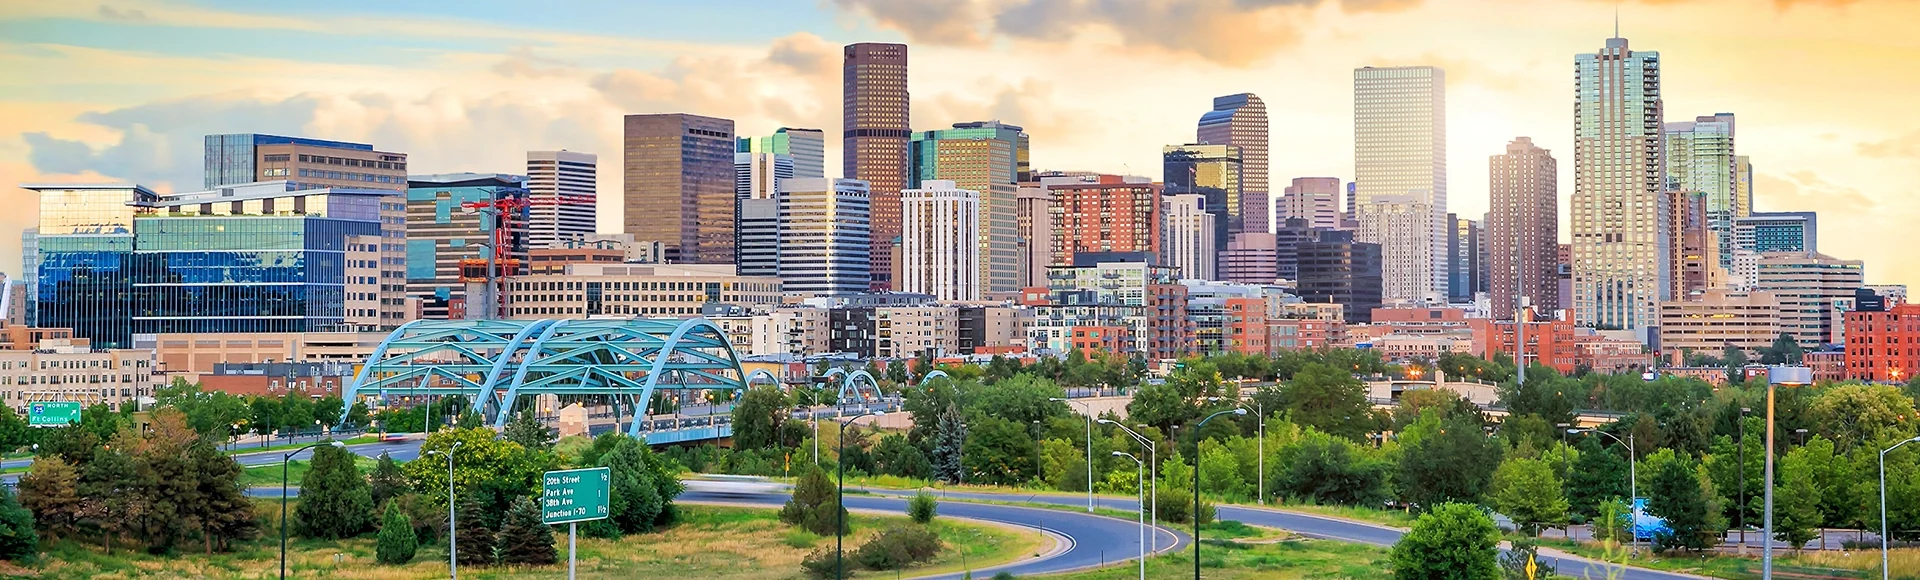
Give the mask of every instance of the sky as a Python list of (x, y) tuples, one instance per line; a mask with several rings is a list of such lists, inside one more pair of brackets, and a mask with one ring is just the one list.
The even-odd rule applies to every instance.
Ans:
[[(1865, 261), (1869, 283), (1920, 283), (1920, 257), (1908, 250), (1920, 210), (1920, 3), (1914, 0), (715, 0), (705, 2), (548, 0), (537, 5), (497, 0), (272, 2), (0, 0), (0, 179), (0, 272), (19, 271), (19, 230), (34, 224), (38, 201), (17, 183), (131, 181), (162, 191), (200, 189), (204, 134), (258, 132), (371, 143), (379, 150), (406, 152), (415, 173), (473, 172), (524, 173), (526, 150), (567, 149), (600, 155), (601, 230), (617, 231), (621, 114), (684, 112), (734, 119), (740, 135), (765, 135), (784, 125), (840, 132), (840, 46), (861, 40), (909, 43), (912, 127), (919, 131), (992, 118), (1028, 129), (1034, 168), (1159, 175), (1161, 146), (1193, 141), (1195, 123), (1216, 95), (1258, 94), (1270, 109), (1272, 190), (1296, 176), (1352, 177), (1352, 68), (1428, 64), (1447, 70), (1449, 209), (1476, 218), (1488, 208), (1487, 161), (1516, 136), (1528, 136), (1559, 159), (1562, 215), (1571, 196), (1574, 54), (1598, 50), (1617, 26), (1634, 49), (1660, 51), (1667, 121), (1725, 112), (1738, 115), (1736, 149), (1753, 158), (1757, 211), (1820, 211), (1822, 253)], [(840, 167), (838, 139), (828, 140), (829, 175)]]

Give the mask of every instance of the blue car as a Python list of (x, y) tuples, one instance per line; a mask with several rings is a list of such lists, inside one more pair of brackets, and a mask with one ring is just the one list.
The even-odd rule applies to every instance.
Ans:
[(1624, 516), (1628, 520), (1633, 533), (1636, 540), (1651, 541), (1656, 535), (1664, 533), (1670, 535), (1672, 532), (1665, 519), (1645, 513), (1647, 498), (1635, 498), (1632, 503), (1632, 513)]

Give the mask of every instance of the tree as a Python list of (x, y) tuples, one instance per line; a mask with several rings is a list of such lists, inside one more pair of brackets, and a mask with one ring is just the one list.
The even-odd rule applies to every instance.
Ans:
[(1392, 465), (1366, 457), (1348, 439), (1331, 436), (1310, 429), (1296, 442), (1281, 448), (1276, 459), (1268, 462), (1270, 493), (1318, 503), (1363, 506), (1377, 506), (1389, 496), (1387, 480)]
[(641, 443), (621, 433), (601, 437), (613, 442), (612, 448), (598, 458), (597, 466), (609, 468), (610, 482), (610, 517), (607, 521), (620, 533), (635, 533), (651, 531), (662, 522), (670, 497), (663, 497), (662, 488), (642, 452), (650, 453)]
[(1770, 346), (1762, 350), (1761, 364), (1769, 365), (1800, 364), (1804, 356), (1804, 350), (1791, 334), (1782, 332)]
[(28, 445), (33, 436), (32, 429), (24, 418), (14, 411), (11, 405), (0, 405), (0, 452), (10, 452), (24, 446)]
[[(419, 458), (426, 459), (407, 462), (400, 467), (416, 491), (426, 497), (444, 497), (448, 488), (446, 456), (457, 441), (461, 446), (452, 452), (455, 458), (453, 480), (456, 489), (472, 491), (488, 485), (502, 492), (494, 495), (510, 501), (511, 497), (535, 495), (541, 488), (541, 475), (558, 464), (557, 458), (550, 453), (530, 450), (517, 443), (497, 438), (490, 428), (470, 428), (445, 429), (429, 434), (421, 445)], [(487, 506), (496, 519), (509, 506), (502, 504)]]
[(313, 418), (330, 430), (338, 427), (346, 408), (344, 402), (338, 395), (328, 394), (315, 400), (312, 412)]
[(834, 485), (824, 470), (815, 466), (797, 481), (789, 501), (783, 506), (779, 517), (784, 522), (802, 527), (818, 535), (833, 535), (837, 526), (842, 534), (850, 530), (850, 524), (845, 516), (845, 509), (840, 506)]
[(931, 466), (925, 453), (907, 441), (906, 437), (897, 433), (893, 433), (882, 437), (872, 453), (876, 473), (918, 479), (927, 478), (931, 471)]
[(310, 471), (300, 480), (301, 499), (295, 511), (298, 533), (306, 537), (330, 540), (357, 536), (373, 526), (373, 504), (369, 483), (354, 465), (354, 454), (343, 448), (324, 445), (314, 448)]
[(543, 566), (554, 564), (556, 560), (555, 543), (551, 527), (543, 522), (541, 510), (531, 498), (521, 497), (514, 502), (513, 506), (507, 513), (496, 542), (500, 563)]
[(20, 561), (36, 556), (39, 540), (35, 529), (34, 514), (20, 505), (12, 491), (0, 488), (0, 559), (11, 561)]
[(364, 401), (355, 401), (348, 411), (346, 424), (350, 426), (365, 426), (370, 424), (370, 409)]
[(1402, 580), (1495, 580), (1500, 576), (1496, 561), (1499, 533), (1492, 520), (1475, 505), (1443, 502), (1418, 518), (1411, 530), (1394, 545), (1391, 555), (1395, 578)]
[(398, 463), (393, 460), (390, 454), (383, 452), (368, 479), (370, 500), (376, 505), (386, 505), (389, 501), (406, 493), (408, 489), (408, 484)]
[(1744, 382), (1743, 369), (1749, 361), (1747, 353), (1742, 349), (1729, 343), (1724, 349), (1720, 360), (1727, 366), (1728, 382), (1737, 384)]
[(79, 475), (74, 466), (58, 456), (37, 458), (32, 464), (28, 473), (20, 479), (18, 486), (20, 503), (34, 514), (40, 530), (51, 538), (71, 536), (76, 530), (83, 502), (78, 492)]
[(962, 462), (964, 442), (966, 438), (966, 428), (956, 405), (950, 405), (939, 415), (937, 433), (930, 456), (933, 476), (941, 481), (949, 483), (960, 483), (964, 477), (964, 467)]
[(141, 492), (136, 467), (126, 448), (102, 449), (91, 455), (91, 459), (82, 466), (79, 489), (82, 499), (80, 524), (97, 532), (104, 538), (107, 553), (112, 554), (113, 539), (135, 528), (134, 519), (146, 511), (147, 499)]
[(964, 443), (963, 467), (976, 483), (999, 485), (1012, 485), (1031, 480), (1037, 468), (1035, 444), (1026, 425), (993, 416), (975, 417), (968, 429), (969, 435)]
[(788, 419), (791, 407), (787, 397), (777, 386), (762, 385), (747, 392), (732, 410), (733, 433), (735, 449), (753, 449), (770, 448), (777, 444), (777, 437), (782, 423)]
[(502, 436), (505, 440), (517, 443), (528, 450), (550, 450), (553, 446), (555, 438), (554, 432), (536, 418), (530, 409), (523, 409), (512, 417), (503, 430)]
[(470, 566), (494, 564), (495, 560), (495, 532), (486, 526), (480, 502), (472, 496), (462, 496), (458, 503), (457, 538), (455, 556), (458, 564)]
[(1553, 473), (1553, 468), (1539, 459), (1508, 458), (1494, 473), (1490, 498), (1492, 505), (1510, 518), (1528, 534), (1538, 536), (1542, 527), (1565, 524), (1569, 507), (1559, 480)]
[(1533, 363), (1527, 371), (1526, 381), (1522, 384), (1508, 383), (1502, 384), (1499, 390), (1500, 400), (1512, 415), (1532, 414), (1544, 419), (1548, 425), (1573, 422), (1575, 405), (1571, 392), (1580, 386), (1579, 381), (1562, 377), (1551, 367)]
[(1289, 381), (1279, 388), (1281, 407), (1295, 423), (1334, 435), (1355, 439), (1362, 438), (1369, 430), (1369, 420), (1372, 410), (1366, 394), (1366, 387), (1347, 371), (1320, 364), (1307, 364)]
[(261, 444), (265, 446), (266, 442), (264, 437), (272, 434), (279, 426), (279, 409), (280, 405), (278, 400), (262, 396), (264, 397), (256, 397), (251, 401), (249, 415), (247, 422), (255, 434), (263, 437)]
[(1816, 466), (1812, 463), (1814, 456), (1806, 446), (1792, 449), (1780, 462), (1775, 504), (1774, 538), (1798, 549), (1817, 537), (1815, 529), (1824, 526), (1820, 490), (1816, 480)]
[(399, 507), (397, 502), (390, 501), (386, 503), (376, 544), (376, 560), (380, 563), (390, 565), (399, 565), (409, 563), (417, 554), (418, 540), (411, 520)]
[(194, 517), (200, 522), (203, 545), (207, 553), (230, 550), (234, 542), (250, 540), (258, 534), (259, 523), (255, 515), (253, 501), (247, 498), (239, 481), (244, 469), (232, 457), (219, 451), (210, 441), (200, 440), (192, 444), (189, 454), (198, 481), (199, 511)]
[(1436, 415), (1431, 418), (1425, 417), (1407, 430), (1402, 438), (1403, 448), (1394, 479), (1399, 496), (1403, 501), (1424, 508), (1447, 502), (1477, 502), (1490, 482), (1493, 470), (1498, 466), (1502, 455), (1502, 445), (1496, 440), (1487, 436), (1479, 426), (1457, 418), (1441, 422)]
[(1855, 442), (1897, 441), (1914, 435), (1915, 411), (1914, 400), (1906, 396), (1897, 387), (1886, 385), (1847, 384), (1828, 389), (1814, 400), (1808, 409), (1814, 432), (1836, 443), (1837, 451), (1843, 453), (1850, 451)]
[(1567, 493), (1570, 506), (1580, 515), (1590, 518), (1598, 515), (1597, 508), (1607, 499), (1628, 497), (1630, 487), (1628, 480), (1629, 468), (1624, 446), (1618, 446), (1618, 451), (1603, 448), (1596, 440), (1599, 436), (1585, 437), (1579, 444), (1580, 452), (1569, 472), (1567, 480)]
[(1655, 548), (1662, 551), (1677, 549), (1702, 550), (1712, 546), (1714, 532), (1708, 529), (1709, 504), (1690, 462), (1684, 459), (1657, 461), (1650, 459), (1648, 466), (1654, 470), (1643, 489), (1648, 497), (1646, 509), (1649, 513), (1665, 519), (1668, 529), (1655, 534)]

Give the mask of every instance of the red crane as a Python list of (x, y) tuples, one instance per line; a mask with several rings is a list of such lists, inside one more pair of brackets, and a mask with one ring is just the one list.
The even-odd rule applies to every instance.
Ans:
[(506, 276), (501, 275), (501, 271), (518, 272), (519, 263), (512, 253), (513, 233), (525, 223), (516, 217), (530, 205), (527, 199), (518, 197), (507, 197), (488, 201), (469, 201), (461, 203), (462, 212), (487, 214), (492, 220), (491, 239), (487, 243), (491, 251), (482, 259), (461, 260), (462, 282), (483, 281), (493, 297), (492, 310), (485, 318), (505, 318)]

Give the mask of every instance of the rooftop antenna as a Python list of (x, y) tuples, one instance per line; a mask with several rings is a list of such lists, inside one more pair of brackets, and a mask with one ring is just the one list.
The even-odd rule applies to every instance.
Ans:
[(1615, 18), (1615, 31), (1614, 38), (1620, 38), (1619, 25), (1619, 7), (1616, 3)]

